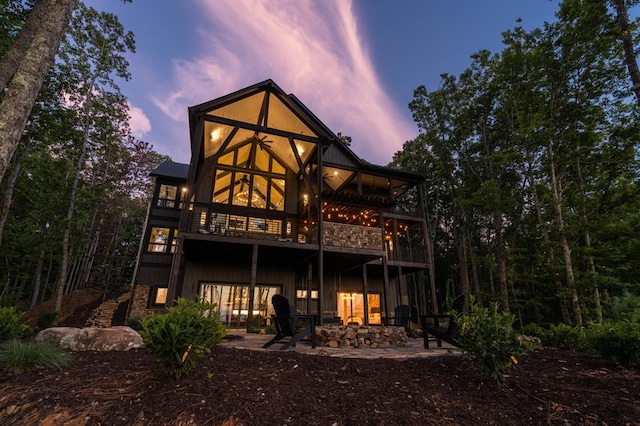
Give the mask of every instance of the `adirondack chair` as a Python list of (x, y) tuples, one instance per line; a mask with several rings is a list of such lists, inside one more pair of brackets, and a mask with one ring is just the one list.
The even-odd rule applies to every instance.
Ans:
[(390, 326), (400, 326), (408, 328), (411, 314), (411, 309), (409, 305), (400, 305), (395, 307), (393, 317), (388, 317), (384, 318), (384, 324)]
[(276, 329), (276, 335), (262, 347), (266, 348), (277, 342), (284, 345), (280, 348), (283, 350), (296, 346), (296, 343), (305, 337), (310, 336), (312, 348), (316, 347), (315, 334), (316, 315), (298, 314), (294, 305), (290, 305), (287, 298), (279, 294), (272, 295), (272, 304), (274, 308), (275, 314), (271, 316)]
[[(461, 346), (458, 340), (459, 334), (458, 326), (451, 315), (430, 315), (421, 315), (421, 318), (423, 334), (424, 348), (429, 349), (429, 334), (435, 337), (438, 347), (442, 347), (442, 342), (443, 340), (457, 347)], [(454, 299), (451, 310), (461, 314), (464, 303), (464, 296), (460, 295)], [(435, 325), (427, 325), (427, 319), (433, 319)], [(446, 322), (441, 325), (440, 320), (446, 320)]]

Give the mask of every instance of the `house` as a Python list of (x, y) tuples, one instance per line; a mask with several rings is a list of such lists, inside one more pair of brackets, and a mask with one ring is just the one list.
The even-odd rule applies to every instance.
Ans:
[[(425, 220), (422, 210), (421, 175), (370, 164), (356, 156), (348, 147), (293, 95), (287, 95), (271, 79), (223, 97), (189, 108), (189, 119), (192, 156), (190, 165), (166, 162), (155, 168), (156, 187), (145, 227), (143, 241), (134, 278), (129, 317), (141, 317), (161, 311), (177, 297), (194, 298), (198, 296), (217, 304), (222, 320), (228, 327), (255, 328), (267, 325), (272, 312), (269, 300), (274, 293), (284, 294), (301, 312), (316, 313), (322, 323), (337, 322), (379, 325), (396, 305), (409, 303), (408, 282), (410, 276), (428, 269)], [(402, 214), (396, 211), (397, 200), (409, 194), (413, 197), (416, 212)]]

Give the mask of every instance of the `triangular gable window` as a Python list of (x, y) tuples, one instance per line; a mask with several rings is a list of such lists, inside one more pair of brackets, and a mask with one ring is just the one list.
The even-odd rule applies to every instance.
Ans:
[[(301, 135), (309, 137), (319, 137), (316, 133), (286, 105), (280, 97), (273, 93), (267, 91), (263, 91), (210, 110), (207, 116), (229, 119), (254, 126), (263, 126), (270, 129), (275, 129), (292, 134), (295, 150), (304, 165), (315, 148), (315, 143), (301, 140), (293, 135)], [(290, 169), (299, 172), (299, 166), (289, 138), (279, 134), (264, 133), (245, 128), (240, 124), (232, 139), (227, 141), (235, 127), (205, 120), (204, 129), (204, 157), (208, 158), (216, 154), (226, 141), (225, 152), (254, 139), (258, 139), (263, 142), (262, 147), (271, 151), (271, 154)]]
[(212, 199), (213, 203), (231, 204), (241, 206), (271, 210), (284, 210), (286, 167), (271, 151), (268, 147), (269, 142), (265, 138), (254, 137), (236, 146), (220, 157), (219, 165), (216, 172)]

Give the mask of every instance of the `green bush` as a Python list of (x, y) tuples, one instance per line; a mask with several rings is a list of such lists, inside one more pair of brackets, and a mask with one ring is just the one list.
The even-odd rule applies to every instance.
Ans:
[(218, 344), (227, 332), (219, 319), (219, 314), (214, 311), (216, 305), (204, 302), (200, 300), (190, 301), (180, 297), (174, 306), (168, 308), (165, 314), (158, 314), (150, 316), (142, 320), (142, 328), (140, 332), (147, 349), (153, 353), (167, 375), (174, 379), (186, 376), (206, 354), (210, 353), (209, 345)]
[(19, 311), (14, 307), (0, 307), (0, 342), (4, 342), (13, 339), (17, 339), (23, 337), (30, 327), (20, 322), (21, 317), (23, 316), (23, 312)]
[(13, 339), (3, 343), (0, 347), (0, 364), (4, 365), (9, 371), (20, 373), (42, 368), (43, 369), (61, 369), (71, 364), (72, 360), (70, 354), (62, 348), (45, 341), (22, 341), (17, 339)]
[(126, 322), (126, 325), (135, 330), (138, 331), (142, 330), (143, 326), (142, 327), (142, 322), (143, 320), (139, 317), (131, 317), (133, 318), (129, 318)]
[(542, 338), (545, 334), (545, 329), (541, 326), (535, 323), (529, 323), (523, 327), (523, 334), (540, 338), (542, 341)]
[(265, 330), (265, 334), (270, 334), (275, 335), (277, 331), (275, 326), (274, 324), (270, 324), (266, 326)]
[(38, 317), (37, 322), (37, 326), (39, 330), (42, 330), (51, 327), (58, 318), (59, 312), (54, 310), (52, 311), (46, 311), (41, 313)]
[(587, 329), (587, 338), (591, 351), (601, 356), (612, 359), (621, 365), (626, 367), (630, 367), (640, 363), (640, 324), (626, 321), (603, 324), (591, 324)]
[(543, 335), (537, 337), (541, 338), (543, 346), (564, 349), (582, 351), (588, 351), (588, 347), (589, 345), (586, 339), (586, 333), (584, 328), (580, 327), (575, 327), (562, 323), (555, 325), (550, 325), (548, 329), (544, 330)]
[(627, 290), (625, 290), (622, 295), (611, 297), (611, 306), (613, 318), (617, 320), (626, 320), (632, 322), (640, 322), (640, 296)]
[(455, 314), (455, 320), (460, 328), (459, 340), (463, 353), (470, 355), (478, 365), (480, 370), (487, 374), (499, 383), (506, 382), (510, 368), (517, 362), (516, 356), (525, 355), (526, 351), (519, 341), (519, 334), (513, 327), (515, 319), (514, 315), (499, 311), (497, 303), (492, 303), (490, 308), (480, 308), (470, 297), (470, 315)]

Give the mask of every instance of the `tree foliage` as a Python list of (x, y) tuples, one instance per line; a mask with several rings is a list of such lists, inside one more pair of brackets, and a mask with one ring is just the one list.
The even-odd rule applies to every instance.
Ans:
[[(521, 322), (563, 322), (578, 325), (587, 320), (601, 321), (613, 314), (612, 300), (625, 293), (640, 294), (636, 263), (639, 245), (638, 221), (640, 113), (629, 86), (625, 58), (618, 32), (615, 9), (606, 3), (581, 0), (563, 0), (553, 22), (527, 32), (520, 26), (503, 33), (503, 50), (495, 55), (483, 50), (473, 55), (470, 67), (458, 76), (442, 74), (440, 87), (430, 91), (424, 86), (416, 88), (410, 107), (421, 134), (395, 155), (391, 166), (420, 172), (426, 175), (425, 202), (435, 250), (435, 273), (440, 301), (453, 293), (473, 293), (480, 304), (482, 299), (499, 301), (503, 310), (515, 313)], [(638, 21), (631, 21), (629, 26), (638, 37)]]
[[(18, 153), (14, 156), (7, 177), (15, 171), (15, 181), (4, 179), (0, 187), (7, 208), (2, 211), (4, 223), (0, 248), (0, 305), (18, 305), (25, 309), (53, 297), (59, 288), (63, 294), (89, 286), (108, 292), (126, 287), (131, 281), (152, 184), (149, 172), (166, 158), (154, 152), (151, 145), (132, 136), (128, 125), (129, 107), (117, 84), (130, 78), (125, 55), (134, 50), (133, 34), (125, 30), (114, 15), (102, 13), (80, 4), (75, 11), (61, 46), (55, 66), (50, 70), (31, 113)], [(2, 32), (1, 39), (15, 38), (16, 30)]]

